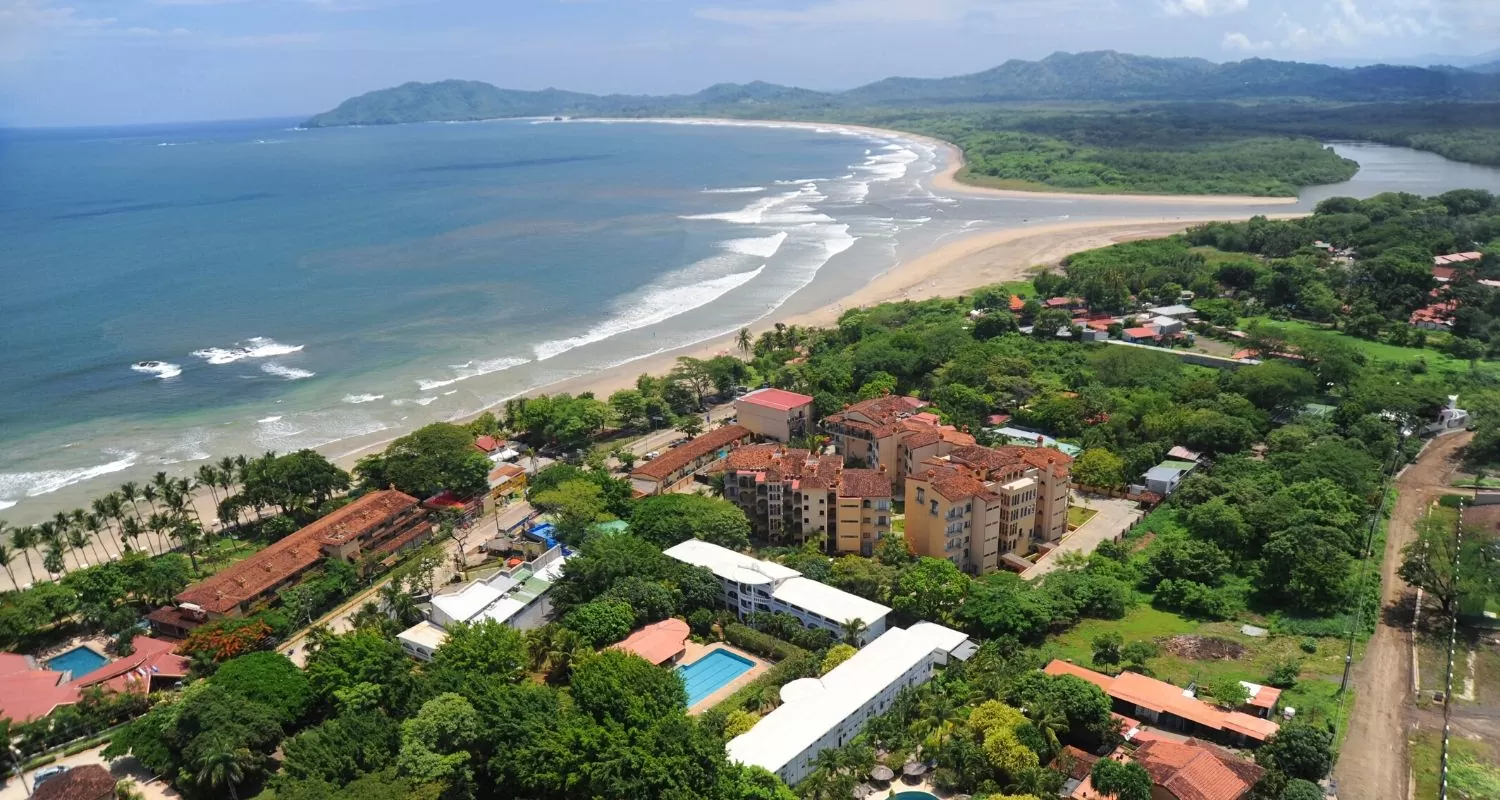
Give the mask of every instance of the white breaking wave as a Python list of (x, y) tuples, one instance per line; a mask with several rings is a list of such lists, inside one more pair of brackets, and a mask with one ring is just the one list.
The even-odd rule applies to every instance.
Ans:
[(18, 504), (14, 501), (0, 500), (0, 511), (2, 511), (13, 507)]
[(656, 324), (712, 302), (759, 276), (765, 269), (764, 265), (755, 270), (697, 282), (686, 285), (664, 286), (649, 290), (627, 309), (579, 336), (539, 344), (535, 348), (537, 360), (546, 360), (573, 349), (641, 328)]
[(136, 464), (140, 454), (133, 451), (105, 451), (117, 457), (112, 461), (94, 466), (74, 469), (43, 470), (34, 472), (0, 473), (0, 497), (37, 497), (88, 480), (127, 469)]
[(211, 364), (220, 365), (229, 364), (247, 358), (264, 358), (291, 354), (304, 350), (304, 345), (286, 345), (265, 337), (253, 337), (232, 348), (206, 348), (194, 351), (192, 355), (203, 359)]
[(376, 401), (384, 398), (384, 395), (378, 394), (351, 394), (343, 397), (341, 402), (352, 404), (362, 404)]
[(874, 173), (872, 180), (879, 182), (891, 181), (903, 177), (911, 164), (917, 161), (920, 157), (915, 151), (898, 145), (887, 145), (882, 150), (891, 151), (883, 154), (870, 156), (863, 164), (856, 166), (857, 170)]
[(787, 238), (788, 234), (785, 230), (771, 236), (736, 239), (720, 242), (716, 246), (736, 253), (763, 258), (769, 258), (773, 257)]
[(435, 397), (425, 397), (414, 399), (397, 399), (392, 401), (392, 405), (397, 406), (412, 405), (425, 406), (439, 399)]
[(702, 193), (711, 194), (742, 194), (763, 192), (767, 188), (760, 186), (748, 186), (746, 187), (708, 188), (702, 190)]
[(313, 377), (316, 373), (308, 370), (287, 366), (273, 362), (262, 364), (261, 370), (268, 374), (283, 378), (287, 380), (298, 380)]
[(761, 223), (766, 211), (778, 203), (797, 196), (799, 192), (795, 192), (758, 199), (739, 211), (723, 212), (680, 216), (685, 220), (697, 220), (720, 221), (738, 224), (745, 224), (752, 225)]
[(472, 378), (505, 370), (528, 363), (529, 358), (503, 357), (486, 361), (470, 361), (460, 365), (449, 365), (456, 372), (452, 378), (440, 380), (430, 380), (420, 379), (416, 381), (419, 390), (425, 392), (444, 387)]
[(180, 365), (164, 362), (148, 362), (138, 362), (130, 366), (132, 370), (149, 374), (153, 374), (162, 379), (174, 378), (181, 375), (182, 371)]
[(270, 424), (278, 422), (282, 420), (283, 416), (270, 416), (258, 420), (258, 423), (263, 424)]

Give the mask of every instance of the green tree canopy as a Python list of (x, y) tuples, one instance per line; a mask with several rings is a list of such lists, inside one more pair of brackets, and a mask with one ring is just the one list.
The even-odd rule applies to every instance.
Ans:
[(363, 486), (370, 489), (383, 489), (391, 486), (416, 497), (425, 499), (446, 489), (462, 497), (473, 497), (488, 489), (489, 461), (474, 446), (474, 437), (463, 427), (447, 423), (433, 423), (393, 441), (383, 453), (364, 457), (357, 464), (355, 469)]
[(696, 538), (734, 550), (743, 550), (749, 546), (750, 524), (744, 513), (734, 504), (724, 500), (696, 494), (672, 493), (644, 498), (636, 504), (631, 519), (632, 533), (664, 549), (691, 538)]

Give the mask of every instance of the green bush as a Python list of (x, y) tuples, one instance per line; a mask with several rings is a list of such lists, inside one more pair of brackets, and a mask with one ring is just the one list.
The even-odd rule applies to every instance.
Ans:
[(1318, 643), (1316, 639), (1311, 637), (1308, 637), (1301, 640), (1299, 646), (1302, 651), (1309, 654), (1316, 654), (1318, 647)]
[(725, 639), (731, 644), (759, 656), (778, 661), (807, 652), (801, 648), (770, 635), (753, 629), (740, 623), (732, 623), (724, 628)]

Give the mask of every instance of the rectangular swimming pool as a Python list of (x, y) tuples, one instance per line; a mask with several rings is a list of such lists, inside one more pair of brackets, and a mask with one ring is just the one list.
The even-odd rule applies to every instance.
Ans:
[(694, 662), (677, 668), (686, 686), (689, 708), (693, 707), (705, 698), (722, 688), (753, 668), (754, 663), (743, 657), (723, 649), (715, 649)]
[(46, 666), (53, 671), (71, 673), (71, 679), (77, 679), (109, 663), (109, 659), (90, 648), (81, 645), (56, 656), (46, 660)]

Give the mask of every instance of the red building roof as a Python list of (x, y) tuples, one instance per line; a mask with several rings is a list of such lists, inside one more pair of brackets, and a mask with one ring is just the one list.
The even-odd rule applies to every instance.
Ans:
[(634, 469), (630, 475), (661, 481), (665, 479), (680, 469), (702, 457), (715, 452), (734, 443), (748, 438), (751, 434), (751, 430), (739, 425), (732, 425), (719, 428), (699, 436)]
[(35, 788), (29, 800), (109, 800), (115, 796), (115, 788), (117, 780), (106, 768), (98, 764), (86, 764), (73, 767), (63, 773), (53, 776)]
[(1159, 335), (1158, 329), (1150, 326), (1143, 326), (1126, 329), (1122, 333), (1131, 338), (1154, 338)]
[[(30, 667), (30, 662), (21, 656), (11, 656), (23, 660), (27, 665), (26, 669), (0, 674), (0, 716), (18, 723), (45, 717), (59, 706), (76, 703), (80, 697), (76, 686), (61, 683), (66, 674), (45, 669)], [(7, 663), (5, 669), (13, 669), (14, 663)]]
[(417, 499), (396, 490), (383, 490), (368, 494), (272, 544), (244, 560), (186, 589), (175, 597), (179, 603), (192, 603), (211, 613), (224, 614), (243, 602), (257, 598), (283, 582), (309, 569), (323, 558), (322, 546), (341, 544), (372, 533), (391, 520), (418, 505)]
[(776, 388), (767, 388), (748, 393), (736, 401), (773, 410), (784, 412), (810, 404), (814, 401), (813, 397)]
[(1019, 312), (1024, 309), (1025, 302), (1018, 295), (1012, 294), (1009, 299), (1008, 305), (1010, 312)]
[(1113, 678), (1060, 660), (1053, 660), (1043, 669), (1048, 675), (1071, 674), (1094, 683), (1114, 699), (1160, 713), (1167, 713), (1214, 730), (1228, 730), (1262, 742), (1279, 729), (1277, 723), (1236, 711), (1226, 712), (1194, 697), (1184, 694), (1182, 689), (1171, 684), (1128, 671)]
[(672, 659), (684, 651), (685, 642), (690, 635), (690, 628), (685, 621), (675, 618), (670, 618), (638, 629), (624, 640), (610, 647), (632, 653), (655, 665), (660, 665)]
[(844, 469), (839, 479), (838, 497), (885, 498), (893, 497), (891, 477), (883, 471), (866, 469)]
[(118, 692), (131, 691), (149, 691), (151, 678), (183, 678), (188, 674), (190, 659), (174, 653), (175, 644), (145, 636), (135, 636), (132, 654), (105, 665), (75, 680), (70, 684), (80, 689), (101, 685)]
[(476, 438), (475, 443), (475, 447), (482, 452), (488, 454), (493, 452), (499, 449), (501, 442), (494, 437), (487, 435), (483, 435)]
[[(1150, 774), (1153, 782), (1181, 800), (1241, 800), (1264, 773), (1260, 767), (1194, 741), (1178, 742), (1162, 739), (1154, 739), (1140, 745), (1131, 757)], [(1231, 765), (1227, 761), (1242, 762)]]

